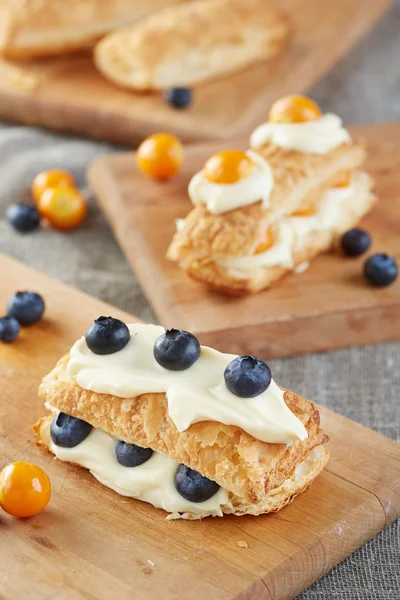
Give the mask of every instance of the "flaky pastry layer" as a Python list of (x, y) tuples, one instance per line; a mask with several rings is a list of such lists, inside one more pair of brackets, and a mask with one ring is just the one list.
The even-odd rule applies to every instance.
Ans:
[(138, 89), (160, 89), (177, 85), (188, 86), (237, 70), (257, 61), (271, 58), (283, 49), (289, 37), (290, 29), (286, 16), (267, 0), (196, 0), (177, 7), (172, 7), (139, 23), (111, 34), (101, 41), (95, 48), (95, 62), (98, 68), (105, 76), (121, 86)]
[[(233, 514), (240, 516), (247, 514), (252, 515), (258, 515), (278, 511), (286, 505), (293, 501), (295, 497), (307, 489), (323, 468), (329, 459), (329, 452), (324, 446), (317, 446), (308, 455), (303, 462), (299, 464), (291, 475), (279, 486), (271, 490), (256, 504), (247, 502), (231, 493), (230, 492), (229, 498), (231, 505), (222, 505), (223, 514)], [(38, 423), (34, 426), (34, 430), (38, 446), (43, 449), (50, 450), (50, 426), (54, 415), (41, 418)], [(191, 517), (197, 518), (195, 514)], [(187, 518), (190, 518), (190, 512)]]
[[(267, 288), (303, 263), (309, 263), (319, 254), (330, 249), (340, 235), (358, 223), (365, 214), (370, 211), (376, 201), (376, 197), (372, 192), (372, 179), (365, 173), (357, 172), (353, 174), (354, 194), (344, 204), (339, 216), (329, 229), (311, 231), (304, 236), (302, 243), (295, 246), (292, 252), (293, 264), (291, 268), (279, 265), (273, 266), (260, 266), (246, 272), (239, 273), (235, 270), (226, 268), (218, 263), (218, 255), (239, 256), (247, 254), (236, 252), (238, 245), (255, 248), (260, 242), (260, 224), (249, 220), (249, 226), (246, 233), (246, 210), (227, 212), (227, 219), (235, 219), (240, 217), (240, 226), (236, 229), (233, 225), (224, 240), (224, 252), (215, 250), (221, 245), (211, 243), (213, 230), (218, 228), (217, 222), (220, 216), (215, 216), (200, 208), (193, 209), (189, 215), (184, 229), (176, 235), (168, 251), (168, 257), (178, 262), (180, 267), (193, 278), (206, 284), (213, 289), (232, 295), (237, 295), (257, 292)], [(247, 237), (247, 242), (240, 243), (241, 239)], [(254, 255), (254, 251), (248, 255)]]
[(69, 358), (68, 353), (58, 363), (51, 373), (44, 378), (39, 390), (39, 395), (55, 408), (69, 415), (83, 419), (92, 425), (119, 439), (158, 451), (198, 471), (235, 495), (245, 504), (253, 505), (262, 503), (268, 493), (279, 486), (293, 474), (295, 467), (307, 457), (313, 449), (327, 442), (329, 438), (321, 431), (319, 412), (313, 403), (289, 391), (285, 391), (284, 399), (290, 410), (299, 418), (306, 428), (309, 436), (303, 441), (294, 441), (291, 445), (266, 443), (255, 439), (238, 427), (210, 421), (193, 424), (185, 431), (179, 432), (168, 415), (166, 395), (159, 393), (151, 393), (128, 399), (93, 392), (83, 389), (73, 380), (68, 379), (66, 369)]
[(23, 59), (67, 53), (92, 46), (99, 38), (113, 30), (127, 25), (153, 12), (184, 0), (70, 0), (66, 2), (62, 0), (0, 0), (0, 52), (3, 56), (13, 59)]

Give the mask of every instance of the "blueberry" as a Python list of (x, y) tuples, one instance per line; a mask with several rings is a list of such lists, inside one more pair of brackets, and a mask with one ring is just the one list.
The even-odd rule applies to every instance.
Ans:
[(224, 372), (225, 383), (230, 391), (237, 396), (248, 398), (257, 396), (263, 392), (269, 387), (272, 378), (270, 369), (265, 362), (253, 356), (238, 356), (228, 364)]
[(42, 318), (45, 308), (45, 304), (43, 299), (37, 292), (24, 291), (18, 292), (9, 297), (7, 307), (7, 315), (13, 317), (18, 320), (21, 325), (30, 325), (38, 322)]
[(398, 275), (398, 267), (395, 259), (383, 253), (378, 253), (369, 257), (364, 264), (364, 275), (369, 283), (377, 287), (384, 287), (389, 285), (395, 281)]
[(358, 228), (353, 228), (344, 233), (341, 239), (342, 248), (345, 254), (350, 257), (354, 257), (359, 256), (368, 250), (371, 244), (371, 239), (370, 234), (366, 231), (362, 229)]
[(0, 318), (0, 341), (7, 343), (10, 343), (16, 340), (19, 334), (20, 326), (18, 321), (13, 317), (8, 316)]
[(145, 448), (138, 446), (134, 444), (130, 444), (120, 440), (117, 443), (115, 447), (115, 455), (118, 463), (126, 467), (136, 467), (144, 463), (150, 459), (153, 453), (153, 450), (149, 448)]
[(51, 439), (56, 446), (67, 448), (71, 448), (75, 447), (85, 440), (91, 431), (92, 427), (90, 424), (78, 418), (75, 418), (64, 413), (60, 412), (53, 420), (50, 429)]
[(18, 231), (22, 233), (26, 233), (31, 232), (38, 228), (40, 221), (40, 215), (36, 208), (33, 204), (21, 203), (17, 203), (9, 206), (6, 212), (6, 217), (9, 223)]
[(108, 355), (120, 351), (126, 346), (130, 339), (130, 333), (126, 324), (116, 318), (100, 316), (89, 328), (86, 333), (85, 337), (88, 348), (95, 354), (102, 355)]
[(216, 483), (205, 477), (198, 472), (182, 464), (178, 468), (178, 469), (175, 475), (175, 486), (179, 494), (187, 500), (196, 503), (202, 502), (207, 500), (217, 493), (220, 486)]
[(168, 89), (164, 92), (164, 98), (172, 107), (180, 109), (187, 107), (191, 103), (192, 99), (192, 93), (190, 89), (186, 88), (175, 87)]
[(154, 355), (155, 359), (160, 365), (166, 369), (174, 371), (184, 370), (192, 366), (199, 359), (201, 348), (199, 342), (195, 336), (186, 331), (175, 329), (170, 329), (156, 339), (154, 346)]

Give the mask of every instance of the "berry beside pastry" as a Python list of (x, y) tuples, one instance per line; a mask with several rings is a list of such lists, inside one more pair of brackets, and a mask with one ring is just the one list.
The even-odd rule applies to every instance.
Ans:
[(175, 329), (165, 331), (161, 326), (138, 324), (127, 325), (111, 317), (100, 317), (43, 380), (39, 390), (49, 412), (34, 428), (39, 445), (48, 449), (59, 459), (86, 467), (103, 484), (123, 495), (140, 499), (168, 512), (170, 518), (198, 519), (208, 516), (259, 514), (279, 510), (309, 486), (327, 462), (329, 454), (324, 445), (329, 440), (321, 429), (318, 410), (311, 402), (279, 387), (275, 382), (267, 363), (255, 357), (224, 354), (200, 344), (193, 334)]
[(256, 128), (250, 139), (251, 148), (245, 152), (238, 150), (222, 152), (211, 157), (190, 182), (188, 192), (194, 207), (185, 219), (178, 220), (176, 233), (166, 256), (175, 261), (189, 275), (213, 288), (233, 295), (257, 292), (266, 288), (286, 274), (309, 262), (320, 253), (329, 249), (342, 234), (353, 227), (371, 208), (376, 200), (369, 175), (359, 169), (365, 158), (365, 152), (362, 144), (352, 140), (339, 117), (332, 114), (323, 114), (314, 102), (304, 96), (288, 96), (277, 101), (271, 109), (268, 122)]

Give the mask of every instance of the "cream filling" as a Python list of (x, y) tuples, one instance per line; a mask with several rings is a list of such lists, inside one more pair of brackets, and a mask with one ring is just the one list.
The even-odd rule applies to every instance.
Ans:
[(236, 355), (224, 354), (208, 347), (202, 347), (200, 357), (196, 363), (184, 371), (171, 371), (163, 368), (154, 360), (153, 351), (155, 340), (165, 332), (164, 327), (134, 323), (128, 326), (131, 333), (131, 339), (121, 351), (107, 355), (96, 355), (89, 350), (83, 337), (75, 343), (70, 352), (70, 357), (67, 369), (67, 377), (77, 382), (81, 388), (101, 394), (107, 394), (126, 399), (122, 409), (128, 411), (133, 403), (133, 398), (143, 393), (166, 393), (168, 405), (168, 414), (180, 432), (187, 429), (194, 423), (205, 421), (213, 421), (239, 427), (255, 438), (268, 443), (286, 443), (292, 440), (303, 440), (308, 436), (304, 426), (285, 404), (284, 393), (273, 380), (266, 391), (253, 398), (240, 398), (229, 391), (224, 380), (224, 369)]
[(293, 252), (304, 243), (304, 238), (311, 232), (325, 230), (335, 231), (335, 226), (339, 219), (343, 203), (349, 200), (354, 192), (354, 185), (346, 187), (329, 189), (325, 192), (316, 207), (316, 211), (313, 215), (289, 217), (283, 219), (279, 227), (276, 243), (263, 253), (249, 256), (219, 256), (215, 258), (216, 262), (224, 268), (230, 269), (233, 274), (238, 277), (258, 268), (278, 266), (292, 269), (294, 265)]
[(221, 488), (210, 498), (204, 502), (196, 503), (188, 501), (179, 494), (174, 485), (174, 478), (179, 464), (173, 459), (165, 455), (155, 452), (148, 461), (136, 467), (124, 467), (117, 462), (115, 455), (116, 440), (106, 433), (99, 429), (92, 429), (88, 437), (77, 446), (72, 448), (64, 448), (54, 444), (49, 434), (50, 443), (49, 448), (58, 459), (77, 464), (88, 469), (99, 482), (121, 495), (135, 498), (149, 503), (170, 513), (179, 513), (180, 518), (200, 518), (208, 516), (223, 516), (222, 506), (231, 506), (228, 490)]
[(269, 206), (269, 198), (274, 184), (272, 171), (267, 161), (260, 155), (251, 151), (245, 152), (253, 162), (255, 166), (248, 176), (237, 182), (232, 184), (219, 184), (208, 181), (204, 175), (203, 170), (194, 175), (189, 184), (188, 191), (190, 199), (194, 205), (199, 205), (204, 204), (210, 213), (215, 214), (220, 214), (245, 206), (249, 205), (261, 200), (263, 204), (264, 209)]
[(256, 149), (262, 147), (265, 143), (269, 142), (284, 149), (293, 150), (305, 153), (326, 154), (342, 144), (351, 142), (351, 138), (349, 133), (343, 126), (342, 119), (338, 116), (329, 112), (318, 119), (301, 123), (265, 123), (257, 127), (253, 132), (250, 139), (250, 144), (251, 148)]

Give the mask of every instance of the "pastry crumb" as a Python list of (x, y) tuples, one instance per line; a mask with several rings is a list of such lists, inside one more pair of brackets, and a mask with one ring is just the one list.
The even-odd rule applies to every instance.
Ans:
[(153, 567), (155, 567), (155, 563), (149, 559), (146, 561)]
[(153, 573), (153, 571), (151, 567), (145, 567), (142, 571), (144, 574), (149, 575)]
[(237, 546), (241, 548), (247, 548), (249, 547), (247, 543), (248, 542), (242, 541), (244, 540), (240, 540), (236, 542)]

